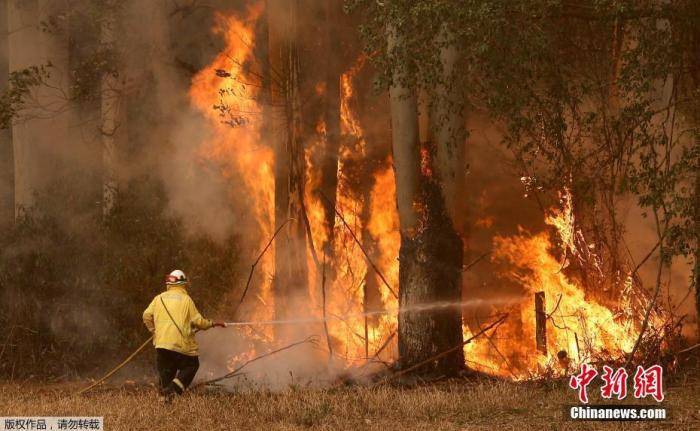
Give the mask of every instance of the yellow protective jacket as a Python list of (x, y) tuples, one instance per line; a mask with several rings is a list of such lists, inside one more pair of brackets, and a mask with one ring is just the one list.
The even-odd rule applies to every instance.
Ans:
[(195, 329), (208, 329), (213, 326), (213, 322), (202, 317), (183, 285), (168, 285), (167, 291), (156, 296), (143, 313), (143, 322), (150, 332), (154, 334), (153, 343), (156, 348), (161, 348), (179, 352), (186, 355), (193, 356), (198, 356), (198, 346), (194, 336)]

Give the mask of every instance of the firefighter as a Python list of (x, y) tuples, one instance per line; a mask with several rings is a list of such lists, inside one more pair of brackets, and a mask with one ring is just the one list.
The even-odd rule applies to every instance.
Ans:
[(224, 323), (203, 318), (187, 292), (188, 280), (183, 271), (174, 269), (166, 278), (166, 291), (156, 296), (143, 313), (143, 322), (150, 332), (154, 334), (153, 343), (156, 349), (156, 364), (159, 376), (161, 395), (161, 399), (167, 403), (176, 395), (182, 394), (192, 381), (199, 367), (198, 346), (194, 336), (195, 330), (206, 330), (213, 327), (225, 327)]

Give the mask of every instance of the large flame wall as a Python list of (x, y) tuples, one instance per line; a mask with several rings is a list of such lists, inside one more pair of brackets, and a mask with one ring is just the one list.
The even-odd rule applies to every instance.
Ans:
[[(564, 274), (565, 262), (561, 262), (547, 232), (532, 235), (522, 230), (517, 236), (495, 238), (491, 260), (501, 270), (500, 277), (522, 286), (522, 297), (506, 308), (493, 306), (492, 313), (509, 311), (507, 322), (487, 337), (481, 337), (464, 347), (468, 366), (495, 375), (520, 379), (538, 375), (548, 371), (566, 372), (578, 363), (603, 354), (612, 357), (631, 350), (639, 324), (624, 316), (631, 314), (609, 309), (586, 296), (581, 288)], [(254, 7), (244, 19), (219, 14), (214, 31), (225, 40), (227, 48), (193, 78), (190, 94), (191, 102), (209, 123), (212, 134), (200, 147), (201, 158), (215, 161), (222, 166), (222, 175), (233, 176), (242, 182), (236, 196), (244, 196), (248, 210), (255, 223), (258, 250), (262, 250), (274, 231), (274, 150), (263, 139), (263, 107), (260, 101), (260, 79), (247, 67), (260, 61), (254, 58), (254, 23), (262, 16), (260, 7)], [(326, 311), (335, 364), (345, 367), (363, 365), (390, 341), (379, 357), (389, 361), (396, 359), (397, 300), (386, 286), (378, 280), (352, 236), (337, 217), (334, 229), (334, 276), (322, 287), (320, 271), (312, 257), (310, 248), (306, 250), (309, 269), (309, 316), (321, 318), (323, 311), (321, 289), (326, 290)], [(393, 289), (398, 290), (398, 253), (400, 244), (395, 198), (395, 185), (391, 160), (387, 159), (376, 172), (367, 193), (357, 193), (346, 171), (347, 164), (367, 157), (368, 143), (354, 109), (354, 79), (365, 62), (361, 58), (341, 76), (341, 130), (343, 137), (339, 154), (337, 207), (357, 238), (371, 238), (373, 259)], [(320, 168), (314, 165), (314, 153), (326, 145), (325, 123), (316, 124), (316, 139), (306, 144), (306, 207), (314, 246), (319, 257), (322, 246), (330, 240), (323, 224), (324, 214), (322, 204), (313, 192), (321, 184)], [(245, 318), (267, 320), (274, 318), (274, 298), (271, 285), (274, 257), (271, 249), (260, 264), (254, 296), (247, 308)], [(547, 355), (535, 351), (535, 313), (533, 296), (535, 292), (545, 292), (547, 317)], [(565, 246), (574, 228), (574, 220), (564, 204), (565, 209), (552, 213), (547, 222), (561, 235), (559, 242)], [(389, 312), (368, 319), (364, 317), (367, 282), (372, 276), (379, 292), (381, 308)], [(285, 340), (274, 340), (274, 332), (262, 330), (250, 335), (274, 344)], [(254, 352), (237, 352), (233, 362), (251, 357)], [(464, 336), (469, 337), (478, 327), (464, 325)]]

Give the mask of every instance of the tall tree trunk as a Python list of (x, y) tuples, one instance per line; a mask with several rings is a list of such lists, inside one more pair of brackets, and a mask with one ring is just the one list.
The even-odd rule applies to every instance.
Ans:
[(281, 71), (282, 78), (281, 87), (273, 90), (273, 96), (284, 105), (284, 125), (275, 133), (278, 137), (275, 143), (275, 217), (277, 226), (291, 219), (276, 242), (275, 251), (275, 314), (279, 318), (304, 316), (308, 300), (306, 254), (306, 239), (304, 197), (305, 162), (302, 135), (301, 109), (299, 90), (299, 56), (297, 43), (298, 33), (298, 1), (271, 0), (267, 2), (270, 7), (268, 12), (270, 33), (271, 67), (275, 70)]
[[(438, 36), (441, 49), (440, 55), (442, 76), (436, 89), (435, 111), (431, 118), (431, 127), (433, 128), (436, 142), (435, 159), (435, 180), (439, 185), (440, 203), (436, 209), (435, 224), (440, 233), (439, 237), (445, 244), (447, 253), (441, 263), (442, 269), (438, 286), (441, 300), (459, 304), (462, 299), (462, 270), (464, 255), (464, 245), (457, 229), (464, 224), (466, 213), (466, 202), (463, 198), (464, 194), (466, 166), (465, 155), (466, 126), (463, 114), (464, 94), (461, 86), (457, 79), (459, 54), (456, 42), (450, 40), (451, 34), (444, 26)], [(442, 311), (443, 325), (446, 340), (455, 345), (461, 343), (463, 338), (461, 307), (456, 306)], [(461, 367), (464, 363), (461, 349), (452, 366)]]
[(323, 110), (323, 114), (326, 130), (326, 143), (322, 160), (320, 190), (327, 199), (321, 200), (324, 207), (325, 225), (328, 240), (325, 245), (325, 253), (331, 263), (332, 269), (334, 260), (333, 245), (335, 216), (336, 194), (338, 183), (338, 161), (341, 135), (340, 124), (340, 76), (341, 72), (339, 58), (340, 43), (338, 35), (339, 13), (342, 6), (341, 2), (334, 0), (328, 0), (326, 4), (325, 13), (324, 34), (327, 61), (325, 75), (325, 94)]
[[(393, 159), (397, 189), (397, 204), (400, 227), (402, 236), (413, 236), (418, 224), (418, 215), (414, 208), (414, 202), (418, 202), (420, 197), (419, 189), (420, 179), (420, 151), (417, 102), (415, 93), (401, 82), (401, 73), (397, 71), (394, 75), (389, 91), (391, 118)], [(400, 36), (395, 26), (390, 25), (388, 29), (388, 43), (389, 51), (404, 41)]]
[[(415, 92), (403, 81), (404, 76), (400, 68), (396, 68), (389, 91), (391, 112), (393, 151), (401, 240), (399, 263), (399, 354), (401, 367), (409, 367), (460, 344), (462, 337), (460, 318), (454, 319), (456, 313), (451, 309), (416, 310), (416, 307), (443, 301), (455, 301), (454, 292), (461, 289), (455, 277), (455, 267), (459, 273), (462, 262), (462, 244), (449, 221), (439, 185), (430, 174), (430, 167), (421, 171), (421, 151)], [(463, 353), (459, 350), (446, 357), (420, 371), (455, 375), (463, 366)], [(405, 39), (393, 22), (387, 28), (388, 48), (391, 52), (400, 51)]]
[[(41, 55), (40, 44), (38, 14), (38, 1), (9, 0), (8, 9), (8, 37), (9, 65), (10, 71), (16, 71), (44, 63)], [(32, 163), (36, 149), (39, 130), (29, 125), (27, 119), (18, 119), (12, 127), (14, 166), (14, 182), (15, 216), (19, 218), (27, 208), (31, 208), (34, 203), (34, 193), (36, 186), (31, 175)], [(34, 46), (36, 49), (26, 49), (27, 46)]]
[[(14, 219), (14, 176), (12, 139), (11, 126), (7, 125), (5, 129), (0, 129), (0, 229), (11, 224)], [(8, 43), (8, 0), (0, 0), (0, 89), (7, 89), (9, 80)]]
[[(118, 190), (118, 184), (116, 172), (117, 162), (118, 143), (125, 134), (124, 128), (125, 124), (125, 114), (126, 110), (124, 106), (125, 100), (121, 86), (121, 81), (118, 74), (106, 72), (102, 78), (101, 83), (101, 129), (103, 178), (102, 185), (102, 211), (104, 217), (108, 217), (112, 212), (116, 202)], [(103, 49), (115, 52), (117, 24), (115, 5), (110, 3), (106, 8), (101, 27), (101, 44)]]
[(431, 125), (435, 131), (436, 145), (436, 171), (447, 211), (454, 227), (461, 226), (464, 220), (466, 210), (463, 195), (466, 169), (465, 150), (466, 129), (463, 113), (464, 95), (462, 89), (456, 81), (456, 70), (459, 54), (455, 43), (449, 40), (448, 31), (444, 28), (438, 37), (442, 38), (441, 45), (445, 45), (441, 50), (442, 76), (436, 90), (436, 107), (435, 112), (431, 119)]
[(54, 17), (60, 13), (58, 2), (46, 0), (9, 0), (9, 62), (11, 71), (21, 70), (29, 67), (51, 64), (48, 85), (41, 85), (32, 89), (32, 105), (23, 112), (23, 117), (16, 121), (12, 128), (14, 156), (15, 190), (15, 215), (20, 218), (25, 211), (33, 207), (35, 193), (42, 190), (53, 181), (60, 170), (57, 166), (55, 142), (65, 142), (68, 136), (69, 101), (67, 96), (70, 76), (68, 57), (68, 39), (65, 32), (57, 32), (50, 28), (45, 31), (41, 29), (41, 24), (55, 22)]

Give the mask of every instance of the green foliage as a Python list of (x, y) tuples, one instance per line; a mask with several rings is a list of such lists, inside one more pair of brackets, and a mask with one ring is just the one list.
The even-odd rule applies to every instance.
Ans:
[[(86, 1), (82, 0), (71, 0), (40, 24), (40, 31), (58, 36), (68, 38), (71, 62), (70, 69), (70, 87), (65, 89), (66, 99), (71, 102), (82, 102), (99, 101), (101, 96), (100, 83), (102, 78), (107, 75), (118, 76), (121, 54), (118, 50), (115, 43), (101, 40), (106, 20), (112, 20), (109, 25), (116, 27), (115, 17), (120, 14), (123, 6), (122, 2), (107, 0)], [(48, 86), (52, 64), (32, 66), (9, 73), (8, 87), (0, 95), (0, 129), (8, 128), (14, 119), (22, 117), (24, 108), (31, 99), (31, 92), (34, 87)], [(118, 37), (118, 27), (110, 30)]]
[(101, 79), (107, 75), (118, 76), (122, 54), (114, 40), (110, 40), (105, 38), (105, 31), (112, 33), (110, 39), (119, 38), (119, 29), (117, 23), (117, 18), (122, 12), (124, 6), (123, 2), (112, 0), (69, 0), (39, 25), (42, 31), (68, 41), (68, 48), (70, 60), (70, 85), (67, 92), (68, 98), (73, 102), (86, 102), (99, 101), (102, 95), (100, 85)]
[[(458, 47), (461, 55), (459, 73), (449, 79), (466, 91), (465, 104), (473, 110), (485, 112), (506, 128), (504, 143), (514, 152), (521, 174), (534, 193), (552, 196), (565, 187), (573, 192), (576, 215), (587, 215), (588, 220), (581, 220), (596, 243), (604, 245), (615, 260), (624, 227), (617, 213), (617, 202), (632, 194), (641, 206), (657, 216), (663, 255), (668, 258), (678, 254), (687, 255), (698, 247), (693, 217), (696, 200), (693, 184), (699, 168), (697, 143), (700, 64), (697, 51), (700, 4), (687, 0), (671, 2), (648, 0), (594, 0), (575, 2), (556, 0), (478, 0), (466, 1), (348, 0), (346, 9), (363, 13), (366, 19), (360, 30), (366, 44), (365, 49), (379, 71), (378, 86), (385, 89), (397, 76), (413, 88), (429, 88), (443, 84), (439, 56), (440, 48), (448, 43)], [(387, 28), (396, 28), (405, 39), (403, 45), (392, 51), (387, 48)], [(449, 38), (436, 37), (442, 27), (448, 30)]]
[(11, 72), (8, 81), (8, 86), (0, 96), (0, 129), (4, 129), (9, 128), (14, 118), (18, 117), (27, 103), (27, 99), (34, 87), (44, 84), (45, 80), (49, 78), (49, 72), (51, 64), (39, 66), (33, 66), (23, 69)]

